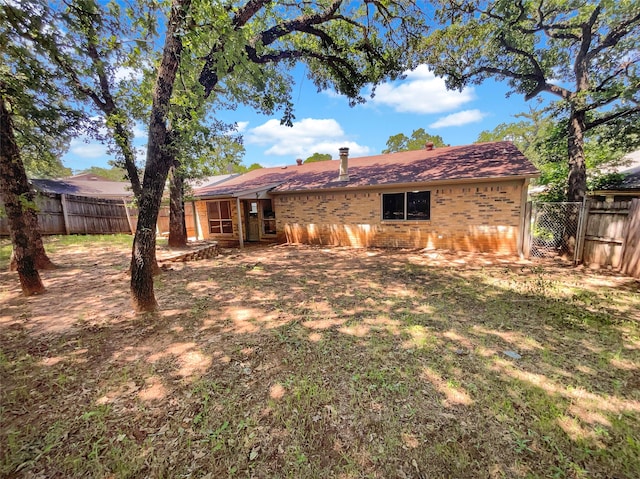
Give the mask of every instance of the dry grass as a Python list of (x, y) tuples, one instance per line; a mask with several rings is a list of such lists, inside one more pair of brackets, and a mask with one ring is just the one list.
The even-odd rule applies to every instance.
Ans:
[[(43, 275), (49, 291), (43, 297), (21, 298), (13, 273), (0, 273), (0, 476), (34, 478), (67, 477), (110, 477), (472, 478), (640, 478), (640, 298), (638, 281), (609, 274), (578, 270), (560, 265), (537, 265), (500, 258), (417, 251), (392, 251), (288, 246), (229, 250), (217, 259), (174, 265), (157, 280), (157, 294), (163, 310), (155, 316), (135, 317), (129, 308), (127, 267), (129, 250), (127, 241), (68, 244), (53, 250), (52, 259), (64, 267)], [(522, 358), (513, 360), (503, 352), (516, 351)]]

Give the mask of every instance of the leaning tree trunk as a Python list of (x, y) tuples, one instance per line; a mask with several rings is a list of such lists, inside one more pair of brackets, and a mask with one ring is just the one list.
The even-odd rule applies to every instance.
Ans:
[(569, 119), (568, 138), (568, 155), (569, 171), (567, 196), (569, 202), (581, 202), (586, 194), (586, 168), (584, 148), (585, 112), (573, 110)]
[(169, 247), (186, 247), (187, 243), (187, 236), (184, 206), (184, 178), (179, 170), (178, 165), (174, 164), (171, 168), (169, 178), (170, 200), (170, 219), (168, 243)]
[(139, 217), (133, 247), (131, 269), (131, 291), (134, 308), (139, 312), (154, 311), (158, 307), (153, 288), (153, 267), (155, 263), (155, 248), (156, 244), (155, 231), (164, 186), (171, 164), (172, 156), (169, 152), (167, 129), (167, 115), (176, 76), (183, 48), (180, 33), (190, 6), (190, 0), (173, 0), (170, 17), (167, 26), (162, 58), (158, 71), (154, 88), (148, 140), (146, 165), (141, 196), (139, 200)]
[(29, 228), (30, 224), (25, 215), (23, 204), (30, 199), (30, 190), (26, 174), (14, 136), (11, 117), (5, 99), (0, 95), (0, 189), (8, 221), (16, 266), (24, 296), (45, 292), (45, 289), (36, 267), (35, 246), (30, 240)]

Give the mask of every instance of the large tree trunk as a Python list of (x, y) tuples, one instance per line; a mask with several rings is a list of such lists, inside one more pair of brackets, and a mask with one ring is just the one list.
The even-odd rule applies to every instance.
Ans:
[(29, 229), (31, 225), (25, 214), (25, 208), (23, 204), (33, 200), (25, 171), (13, 133), (13, 127), (10, 113), (4, 98), (0, 94), (0, 191), (7, 215), (16, 266), (24, 296), (45, 292), (45, 289), (36, 267), (35, 246), (31, 240)]
[(184, 206), (184, 178), (179, 170), (178, 165), (174, 164), (171, 169), (169, 178), (170, 200), (170, 219), (168, 245), (176, 248), (186, 247), (187, 243), (187, 236)]
[(568, 161), (569, 165), (568, 188), (567, 195), (568, 201), (575, 202), (581, 202), (586, 194), (586, 169), (584, 147), (585, 115), (583, 111), (577, 111), (573, 110), (569, 119), (568, 138)]
[[(49, 258), (44, 248), (42, 237), (39, 230), (37, 214), (34, 208), (23, 208), (24, 220), (27, 226), (27, 232), (30, 244), (34, 251), (35, 268), (40, 271), (56, 269), (57, 267)], [(15, 250), (12, 254), (10, 264), (10, 271), (17, 271), (17, 259), (16, 261)], [(32, 191), (30, 190), (26, 197), (28, 197), (30, 202), (32, 201), (33, 195)]]
[(163, 190), (172, 159), (167, 132), (167, 115), (174, 84), (182, 53), (181, 29), (190, 6), (190, 0), (173, 0), (170, 17), (167, 26), (164, 49), (154, 88), (147, 151), (147, 155), (142, 192), (139, 202), (139, 212), (138, 223), (133, 245), (131, 269), (131, 291), (134, 308), (139, 312), (154, 311), (158, 307), (153, 288), (153, 267), (155, 263), (155, 248), (156, 244), (155, 231)]

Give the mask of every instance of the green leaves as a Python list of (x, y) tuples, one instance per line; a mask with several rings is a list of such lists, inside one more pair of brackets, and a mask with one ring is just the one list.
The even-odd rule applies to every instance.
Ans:
[(638, 70), (640, 43), (640, 6), (637, 2), (553, 0), (523, 1), (496, 0), (492, 1), (464, 0), (455, 4), (442, 0), (438, 2), (437, 17), (445, 23), (444, 27), (425, 38), (422, 44), (422, 57), (438, 75), (445, 76), (448, 88), (459, 88), (491, 78), (508, 83), (511, 93), (521, 93), (528, 100), (545, 93), (556, 97), (558, 109), (567, 112), (571, 127), (565, 137), (567, 145), (565, 156), (572, 166), (569, 196), (572, 200), (580, 200), (586, 188), (583, 135), (590, 130), (607, 122), (635, 115), (640, 111), (640, 75)]
[(424, 149), (427, 143), (433, 143), (433, 147), (440, 147), (447, 146), (440, 135), (429, 135), (422, 127), (413, 131), (410, 138), (402, 133), (389, 137), (386, 143), (387, 148), (382, 151), (383, 154), (403, 151)]

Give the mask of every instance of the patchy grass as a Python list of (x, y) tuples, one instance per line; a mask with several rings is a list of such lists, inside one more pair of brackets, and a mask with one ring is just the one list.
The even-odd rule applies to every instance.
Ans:
[[(20, 297), (14, 274), (0, 272), (0, 477), (98, 477), (469, 478), (635, 478), (640, 477), (640, 294), (637, 280), (550, 264), (538, 265), (482, 256), (314, 247), (276, 247), (229, 250), (216, 259), (175, 265), (156, 280), (161, 313), (138, 318), (130, 311), (126, 270), (131, 238), (127, 240), (48, 246), (61, 269), (43, 274), (48, 294), (28, 299)], [(521, 358), (513, 359), (504, 352), (516, 352)]]

